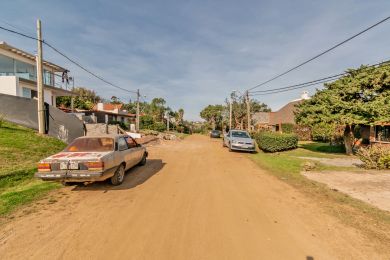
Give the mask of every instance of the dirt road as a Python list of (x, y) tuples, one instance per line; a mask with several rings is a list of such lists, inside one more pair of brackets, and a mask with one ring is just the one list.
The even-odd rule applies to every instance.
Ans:
[(133, 169), (128, 173), (124, 184), (118, 187), (112, 187), (106, 184), (95, 184), (84, 187), (66, 187), (51, 198), (18, 213), (14, 219), (0, 227), (0, 256), (4, 259), (207, 259), (312, 259), (383, 259), (358, 231), (343, 226), (334, 218), (324, 213), (311, 199), (304, 196), (286, 184), (265, 173), (241, 153), (229, 153), (219, 141), (196, 135), (182, 141), (150, 147), (150, 159), (145, 167)]

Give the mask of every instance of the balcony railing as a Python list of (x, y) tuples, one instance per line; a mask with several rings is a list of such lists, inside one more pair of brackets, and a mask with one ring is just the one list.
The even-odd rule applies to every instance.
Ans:
[[(62, 80), (62, 75), (57, 74), (46, 71), (45, 72), (43, 76), (43, 84), (46, 85), (63, 89), (67, 90), (71, 90), (74, 86), (73, 78), (72, 77), (68, 77), (68, 82), (65, 78), (63, 83)], [(17, 76), (17, 77), (29, 80), (36, 82), (37, 80), (36, 75), (31, 74), (26, 72), (27, 73), (22, 73), (4, 72), (0, 72), (0, 76)]]

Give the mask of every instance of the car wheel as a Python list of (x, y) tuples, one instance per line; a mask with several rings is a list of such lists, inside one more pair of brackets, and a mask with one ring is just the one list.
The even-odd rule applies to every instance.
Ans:
[(146, 164), (147, 160), (147, 157), (145, 152), (141, 160), (138, 165), (140, 166), (144, 166)]
[(121, 184), (123, 182), (125, 174), (125, 168), (123, 164), (121, 164), (117, 169), (114, 174), (111, 178), (111, 184), (116, 186)]

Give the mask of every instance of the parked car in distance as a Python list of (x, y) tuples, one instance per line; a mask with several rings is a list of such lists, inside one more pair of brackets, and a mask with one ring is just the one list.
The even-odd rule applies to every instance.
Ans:
[(112, 185), (119, 185), (123, 182), (125, 175), (125, 171), (137, 165), (145, 165), (148, 154), (145, 147), (139, 144), (131, 137), (127, 135), (104, 135), (100, 136), (82, 137), (76, 139), (66, 147), (63, 151), (42, 160), (38, 164), (38, 171), (34, 177), (47, 181), (59, 181), (64, 183), (71, 182), (86, 182), (103, 181), (110, 178)]
[(256, 150), (255, 141), (252, 139), (247, 131), (239, 130), (231, 130), (226, 134), (224, 135), (223, 140), (223, 146), (228, 147), (230, 152), (231, 151), (235, 150), (240, 151), (244, 151), (255, 152)]
[(220, 138), (221, 132), (222, 131), (216, 130), (212, 130), (210, 133), (210, 138)]

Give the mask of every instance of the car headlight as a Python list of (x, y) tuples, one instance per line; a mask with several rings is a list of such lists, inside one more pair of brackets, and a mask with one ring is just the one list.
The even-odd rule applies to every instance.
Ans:
[(233, 140), (232, 143), (234, 144), (238, 144), (238, 141), (237, 140)]

